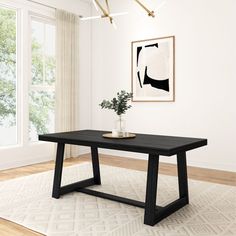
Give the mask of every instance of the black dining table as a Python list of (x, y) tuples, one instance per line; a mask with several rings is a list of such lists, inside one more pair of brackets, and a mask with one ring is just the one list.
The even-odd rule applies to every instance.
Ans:
[[(103, 134), (107, 133), (107, 131), (94, 130), (77, 130), (79, 131), (74, 131), (39, 135), (39, 140), (44, 141), (57, 143), (57, 150), (54, 174), (52, 197), (58, 199), (62, 195), (75, 191), (103, 198), (138, 207), (144, 208), (144, 224), (152, 226), (189, 203), (188, 184), (186, 156), (186, 152), (203, 146), (207, 145), (207, 139), (203, 138), (197, 138), (170, 136), (160, 135), (142, 134), (136, 133), (136, 137), (128, 139), (111, 139), (103, 137)], [(86, 187), (94, 185), (101, 185), (98, 148), (118, 150), (141, 153), (147, 154), (148, 164), (147, 173), (145, 202), (143, 202), (90, 189)], [(65, 186), (61, 186), (61, 182), (64, 156), (65, 144), (88, 146), (91, 148), (91, 155), (93, 170), (93, 177), (73, 183)], [(159, 157), (160, 155), (165, 156), (177, 156), (178, 184), (179, 194), (179, 198), (165, 206), (156, 206), (157, 188)]]

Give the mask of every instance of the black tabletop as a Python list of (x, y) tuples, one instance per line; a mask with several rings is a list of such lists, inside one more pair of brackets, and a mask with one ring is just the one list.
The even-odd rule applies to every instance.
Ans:
[(136, 138), (126, 139), (110, 139), (102, 137), (102, 134), (107, 133), (107, 131), (89, 130), (81, 130), (77, 131), (39, 135), (39, 140), (60, 143), (99, 147), (104, 148), (120, 150), (136, 152), (145, 153), (150, 153), (163, 155), (170, 156), (180, 152), (182, 152), (197, 148), (202, 146), (207, 145), (207, 139), (197, 138), (182, 137), (170, 136), (157, 135), (141, 134), (136, 134)]

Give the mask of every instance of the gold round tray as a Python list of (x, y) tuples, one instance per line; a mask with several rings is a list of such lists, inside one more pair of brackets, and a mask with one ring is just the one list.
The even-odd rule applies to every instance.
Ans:
[(117, 139), (127, 139), (136, 137), (136, 135), (132, 133), (127, 133), (123, 136), (112, 136), (112, 133), (106, 133), (102, 135), (104, 138)]

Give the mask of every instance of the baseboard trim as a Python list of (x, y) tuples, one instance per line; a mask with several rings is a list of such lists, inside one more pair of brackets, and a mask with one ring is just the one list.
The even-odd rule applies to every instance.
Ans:
[[(191, 179), (211, 182), (214, 183), (224, 184), (227, 185), (236, 186), (236, 172), (225, 171), (205, 168), (188, 166), (188, 177)], [(148, 170), (147, 169), (147, 160), (146, 160), (131, 158), (102, 154), (99, 155), (100, 163), (102, 164), (132, 169), (144, 171)], [(162, 174), (174, 176), (177, 176), (177, 168), (176, 164), (160, 162), (159, 171)], [(90, 154), (85, 154), (80, 156), (79, 155), (79, 159), (85, 161), (89, 161), (90, 159)]]
[(1, 163), (1, 167), (0, 170), (4, 170), (16, 168), (24, 166), (31, 165), (35, 164), (42, 163), (52, 160), (53, 160), (54, 157), (52, 156), (39, 156), (32, 158), (18, 159), (14, 159), (10, 161), (4, 162)]
[[(187, 162), (189, 166), (197, 167), (223, 171), (231, 172), (235, 172), (236, 170), (236, 164), (226, 163), (218, 163), (220, 162), (215, 163), (205, 162), (193, 160), (191, 158), (187, 158)], [(99, 149), (99, 153), (102, 154), (114, 156), (126, 157), (131, 158), (145, 160), (147, 159), (147, 154), (135, 153), (128, 152), (122, 151), (117, 151), (105, 149)], [(160, 161), (166, 163), (174, 164), (176, 160), (175, 158), (171, 157), (160, 156)]]

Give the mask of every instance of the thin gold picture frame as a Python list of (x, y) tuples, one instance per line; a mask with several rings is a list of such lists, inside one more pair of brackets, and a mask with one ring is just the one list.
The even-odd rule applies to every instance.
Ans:
[(155, 100), (136, 100), (133, 98), (132, 97), (132, 102), (175, 102), (175, 98), (176, 94), (175, 89), (175, 79), (176, 81), (175, 74), (175, 37), (173, 34), (172, 36), (168, 36), (155, 38), (141, 40), (133, 41), (131, 43), (131, 91), (134, 95), (134, 88), (133, 90), (134, 82), (133, 64), (134, 57), (133, 59), (133, 55), (134, 45), (136, 43), (152, 41), (156, 40), (171, 39), (172, 39), (173, 55), (173, 91), (172, 99), (170, 100), (158, 100), (158, 98)]

